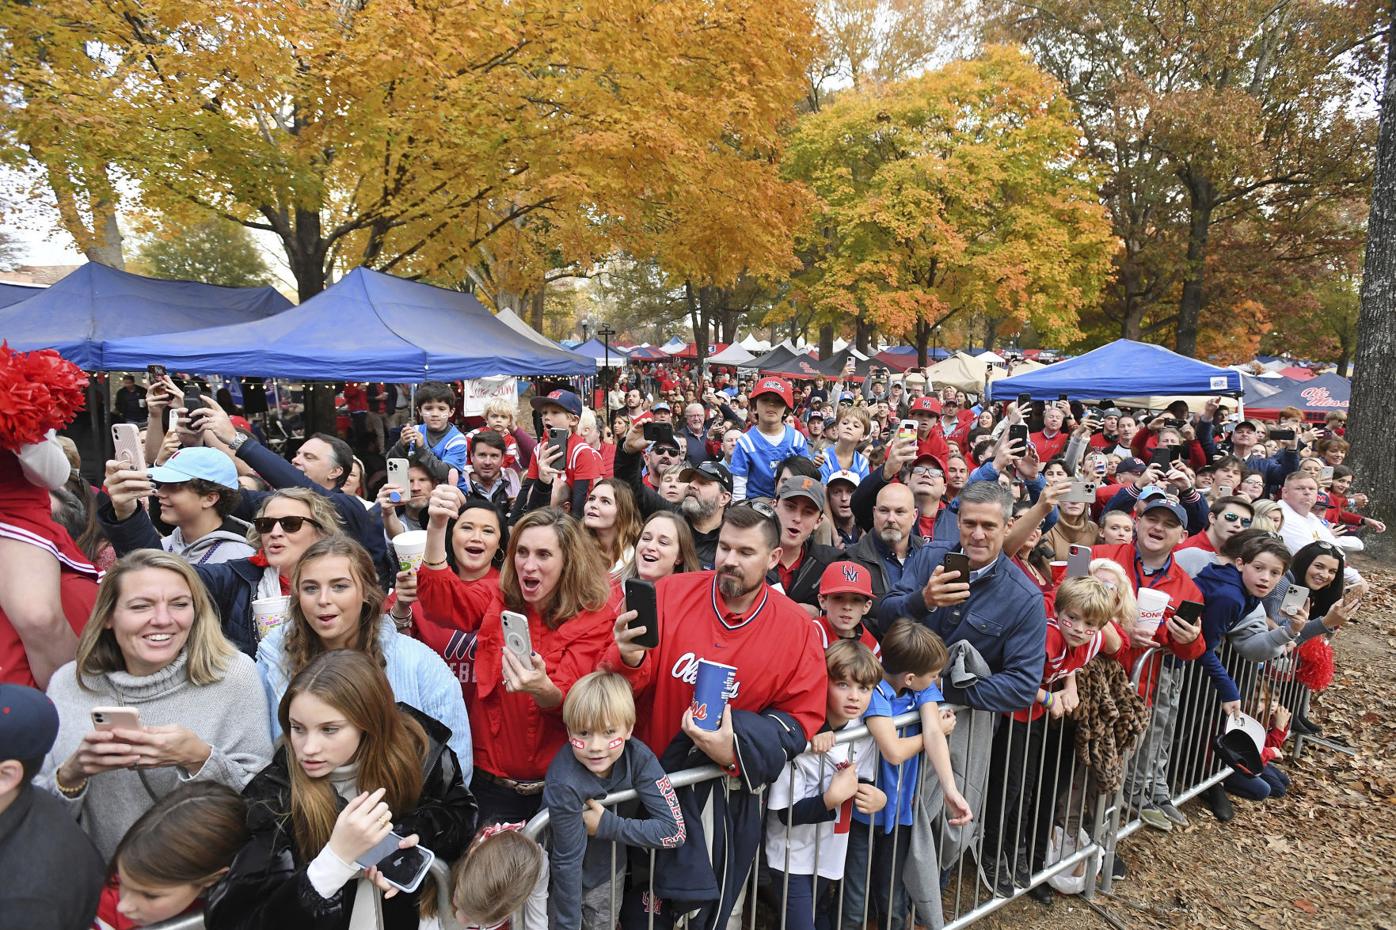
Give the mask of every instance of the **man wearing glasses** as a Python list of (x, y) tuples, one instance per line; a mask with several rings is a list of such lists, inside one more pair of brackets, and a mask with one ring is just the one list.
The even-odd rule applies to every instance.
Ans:
[(1214, 554), (1219, 552), (1226, 540), (1252, 525), (1253, 511), (1252, 503), (1242, 497), (1233, 496), (1218, 499), (1209, 506), (1208, 528), (1186, 538), (1175, 551), (1175, 557), (1178, 563), (1190, 576), (1194, 576), (1204, 567), (1212, 562)]

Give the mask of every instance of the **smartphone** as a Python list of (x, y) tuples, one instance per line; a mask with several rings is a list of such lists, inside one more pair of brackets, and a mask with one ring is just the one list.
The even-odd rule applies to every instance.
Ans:
[(1030, 393), (1025, 392), (1017, 394), (1017, 405), (1022, 406), (1031, 404), (1032, 398)]
[(1064, 393), (1059, 393), (1056, 399), (1060, 402), (1064, 401), (1068, 401), (1068, 396)]
[(1066, 577), (1070, 578), (1079, 577), (1087, 577), (1090, 573), (1090, 564), (1092, 560), (1092, 549), (1088, 546), (1076, 544), (1072, 544), (1069, 549)]
[(626, 610), (636, 610), (637, 617), (629, 622), (629, 628), (645, 627), (645, 632), (632, 642), (647, 648), (656, 648), (659, 643), (656, 594), (653, 583), (642, 579), (635, 578), (626, 580), (624, 584)]
[(651, 421), (643, 424), (643, 435), (647, 442), (674, 442), (674, 436), (671, 424)]
[(1078, 481), (1072, 481), (1070, 489), (1062, 499), (1065, 502), (1095, 504), (1097, 486), (1094, 482)]
[(1233, 492), (1234, 490), (1232, 486), (1221, 485), (1216, 488), (1217, 492), (1217, 497), (1221, 498), (1233, 496)]
[(125, 461), (127, 468), (144, 471), (147, 466), (144, 453), (144, 449), (139, 436), (139, 429), (135, 424), (124, 423), (112, 425), (112, 435), (116, 459)]
[(1020, 450), (1025, 452), (1029, 441), (1029, 432), (1026, 424), (1017, 424), (1009, 426), (1008, 434), (1010, 446), (1018, 446)]
[(147, 372), (148, 378), (151, 383), (162, 380), (167, 376), (167, 366), (156, 364), (147, 365)]
[(550, 446), (557, 451), (558, 457), (554, 464), (557, 469), (562, 470), (566, 464), (566, 452), (570, 434), (570, 430), (563, 428), (554, 428), (550, 430), (549, 439)]
[[(409, 468), (409, 460), (404, 458), (389, 458), (387, 462), (387, 483), (404, 490), (408, 489), (410, 485)], [(393, 503), (401, 503), (402, 495), (399, 491), (390, 492), (390, 498)]]
[(107, 730), (118, 729), (136, 730), (141, 728), (139, 712), (138, 708), (116, 707), (94, 707), (90, 713), (94, 730)]
[(1321, 468), (1320, 476), (1320, 480), (1325, 483), (1328, 483), (1332, 481), (1334, 473), (1334, 467), (1330, 466), (1325, 466)]
[(916, 421), (911, 419), (904, 419), (900, 421), (897, 436), (899, 440), (916, 438), (918, 425)]
[(1310, 592), (1306, 586), (1291, 585), (1284, 595), (1280, 608), (1282, 614), (1293, 615), (1301, 611), (1308, 600)]
[(949, 552), (944, 556), (943, 565), (946, 573), (955, 572), (960, 573), (955, 581), (968, 583), (970, 571), (969, 559), (965, 553), (957, 552)]
[(532, 651), (528, 620), (524, 615), (513, 611), (502, 611), (501, 618), (506, 647), (518, 658), (531, 667), (531, 658)]
[(427, 873), (435, 857), (431, 850), (418, 846), (399, 850), (398, 845), (404, 837), (391, 831), (384, 839), (356, 859), (354, 864), (363, 868), (376, 867), (389, 883), (405, 892), (412, 892), (416, 890)]
[(191, 385), (184, 388), (183, 401), (183, 405), (186, 411), (186, 415), (192, 415), (194, 411), (202, 409), (205, 405), (200, 391), (196, 385)]
[(1268, 438), (1277, 441), (1286, 441), (1295, 439), (1295, 431), (1290, 429), (1273, 429), (1268, 432)]
[(1175, 612), (1175, 616), (1191, 625), (1195, 623), (1201, 616), (1203, 609), (1203, 604), (1199, 602), (1184, 600), (1179, 605)]
[(1173, 457), (1171, 447), (1157, 446), (1152, 451), (1150, 462), (1151, 465), (1156, 465), (1165, 471), (1169, 470)]

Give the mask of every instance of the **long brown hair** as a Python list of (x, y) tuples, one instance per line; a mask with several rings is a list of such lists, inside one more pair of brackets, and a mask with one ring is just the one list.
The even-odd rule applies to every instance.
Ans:
[(218, 613), (200, 577), (185, 558), (154, 549), (138, 549), (124, 556), (105, 574), (91, 614), (78, 640), (76, 652), (76, 676), (79, 686), (85, 690), (95, 690), (88, 684), (87, 676), (98, 677), (112, 671), (126, 671), (126, 662), (113, 631), (106, 626), (114, 614), (121, 596), (124, 578), (135, 571), (158, 569), (174, 573), (184, 580), (190, 592), (194, 616), (184, 648), (187, 658), (185, 674), (191, 684), (204, 686), (221, 680), (238, 651), (223, 634)]
[(302, 576), (306, 567), (319, 559), (338, 556), (348, 559), (351, 574), (358, 588), (362, 602), (354, 648), (366, 654), (381, 668), (386, 662), (378, 634), (385, 596), (378, 584), (377, 575), (370, 555), (358, 542), (341, 533), (316, 541), (307, 549), (295, 567), (291, 582), (290, 622), (283, 644), (283, 661), (287, 678), (293, 676), (326, 650), (322, 639), (311, 627), (301, 608), (299, 593)]
[[(603, 558), (607, 560), (609, 567), (624, 557), (627, 550), (632, 550), (641, 532), (641, 516), (633, 491), (628, 484), (613, 478), (609, 478), (596, 482), (593, 486), (592, 491), (604, 486), (610, 489), (614, 498), (616, 511), (615, 518), (615, 535), (612, 549), (603, 551)], [(600, 540), (588, 530), (588, 535), (600, 545)]]
[[(673, 574), (699, 571), (701, 567), (692, 533), (687, 521), (672, 511), (662, 510), (652, 513), (641, 526), (640, 537), (652, 522), (664, 520), (671, 524), (673, 534), (680, 551), (679, 560), (673, 569)], [(639, 578), (637, 568), (639, 561), (638, 554), (628, 567), (623, 575), (627, 578)], [(635, 544), (638, 548), (639, 535)]]
[(362, 732), (354, 760), (358, 765), (357, 785), (362, 790), (386, 789), (383, 800), (396, 817), (415, 808), (423, 787), (422, 763), (429, 745), (422, 726), (396, 706), (392, 690), (382, 669), (364, 654), (354, 650), (335, 650), (319, 655), (294, 677), (278, 705), (278, 719), (284, 734), (291, 791), (291, 819), (294, 841), (303, 861), (314, 859), (329, 840), (339, 812), (335, 790), (328, 778), (313, 779), (305, 773), (296, 758), (291, 735), (290, 706), (297, 695), (310, 694), (343, 713), (350, 724)]
[(516, 523), (511, 533), (508, 552), (500, 577), (500, 586), (507, 608), (523, 613), (525, 607), (515, 567), (515, 558), (520, 540), (527, 530), (538, 527), (547, 527), (553, 530), (558, 541), (562, 570), (556, 589), (539, 611), (547, 627), (555, 629), (567, 620), (584, 611), (601, 609), (610, 599), (609, 565), (604, 564), (593, 537), (583, 529), (579, 521), (557, 508), (549, 507), (531, 511)]
[(226, 869), (249, 838), (246, 803), (238, 792), (224, 785), (203, 781), (182, 783), (158, 801), (129, 828), (117, 847), (111, 861), (111, 873), (115, 874), (118, 866), (139, 883), (159, 887), (189, 884), (208, 886)]

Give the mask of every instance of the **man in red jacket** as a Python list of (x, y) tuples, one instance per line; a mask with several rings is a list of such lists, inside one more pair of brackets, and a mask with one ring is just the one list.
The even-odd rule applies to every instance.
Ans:
[(1070, 438), (1069, 433), (1062, 429), (1066, 417), (1070, 410), (1069, 403), (1065, 401), (1059, 401), (1054, 404), (1044, 405), (1043, 416), (1043, 429), (1030, 435), (1030, 441), (1036, 450), (1040, 461), (1045, 463), (1062, 454)]
[(729, 713), (717, 731), (696, 728), (689, 713), (700, 659), (736, 667), (735, 682), (728, 697), (728, 709), (755, 712), (775, 709), (791, 715), (804, 730), (807, 740), (824, 724), (827, 677), (817, 631), (802, 607), (768, 586), (764, 578), (779, 562), (780, 529), (775, 517), (754, 506), (728, 507), (718, 538), (714, 571), (676, 574), (660, 580), (656, 586), (659, 643), (652, 650), (634, 642), (641, 632), (628, 626), (637, 613), (628, 610), (618, 617), (614, 630), (615, 641), (602, 663), (627, 677), (636, 695), (638, 712), (635, 733), (660, 756), (681, 729), (698, 748), (733, 775), (740, 770), (741, 749), (734, 736)]
[(1141, 678), (1141, 692), (1147, 696), (1152, 689), (1154, 709), (1150, 724), (1137, 749), (1135, 759), (1126, 772), (1125, 787), (1131, 804), (1137, 806), (1145, 823), (1161, 830), (1171, 830), (1173, 824), (1186, 825), (1188, 819), (1172, 804), (1167, 777), (1171, 746), (1178, 721), (1185, 662), (1197, 659), (1205, 649), (1199, 619), (1189, 623), (1175, 614), (1184, 600), (1201, 604), (1203, 595), (1173, 555), (1186, 532), (1186, 510), (1175, 500), (1165, 496), (1150, 497), (1136, 521), (1134, 544), (1093, 546), (1093, 558), (1109, 558), (1121, 566), (1136, 593), (1145, 587), (1164, 592), (1170, 597), (1164, 620), (1152, 633), (1137, 628), (1117, 657), (1131, 664), (1146, 650), (1156, 646), (1166, 648), (1172, 655), (1153, 657)]

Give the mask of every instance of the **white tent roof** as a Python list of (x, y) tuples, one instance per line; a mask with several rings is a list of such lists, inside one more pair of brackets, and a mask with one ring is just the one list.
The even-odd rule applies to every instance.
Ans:
[(759, 352), (764, 353), (770, 351), (771, 346), (768, 341), (759, 339), (752, 334), (749, 334), (739, 341), (738, 345), (751, 352)]
[(739, 343), (733, 343), (726, 348), (706, 359), (707, 364), (735, 366), (741, 366), (757, 357), (757, 356), (748, 351)]
[(1000, 365), (1004, 364), (1005, 359), (992, 351), (986, 351), (975, 356), (974, 357), (976, 360)]
[(496, 318), (511, 329), (540, 345), (558, 349), (558, 345), (537, 332), (510, 309), (505, 308), (496, 313)]

